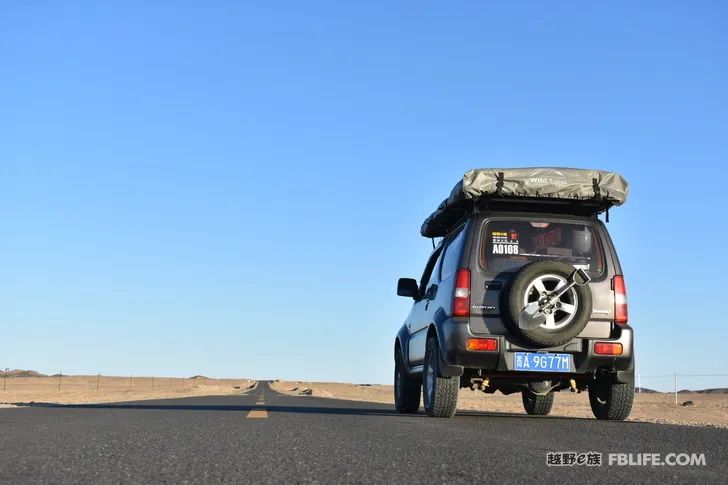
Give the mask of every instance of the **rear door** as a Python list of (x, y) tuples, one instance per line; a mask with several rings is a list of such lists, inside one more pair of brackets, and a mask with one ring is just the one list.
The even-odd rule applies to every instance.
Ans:
[(609, 336), (613, 304), (611, 286), (612, 269), (608, 263), (599, 221), (569, 217), (533, 216), (509, 216), (489, 217), (482, 225), (478, 254), (479, 281), (474, 281), (472, 298), (473, 306), (470, 323), (472, 333), (508, 334), (501, 312), (502, 292), (507, 290), (508, 284), (522, 267), (534, 261), (559, 260), (588, 272), (592, 278), (590, 285), (593, 301), (593, 315), (580, 337), (595, 338), (605, 338)]

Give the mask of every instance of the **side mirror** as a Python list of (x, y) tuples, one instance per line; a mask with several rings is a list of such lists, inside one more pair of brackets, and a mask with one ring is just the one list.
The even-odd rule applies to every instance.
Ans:
[(417, 281), (411, 278), (401, 278), (398, 280), (397, 293), (398, 296), (410, 297), (416, 299), (419, 297), (419, 289)]

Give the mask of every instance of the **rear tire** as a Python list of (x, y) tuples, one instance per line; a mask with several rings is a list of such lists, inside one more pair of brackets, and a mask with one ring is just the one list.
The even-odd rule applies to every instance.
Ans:
[(394, 388), (395, 400), (395, 405), (397, 412), (405, 414), (417, 413), (419, 409), (422, 383), (421, 379), (407, 374), (404, 364), (403, 357), (401, 350), (398, 346), (395, 352)]
[(450, 418), (454, 416), (456, 412), (459, 384), (459, 377), (442, 377), (439, 372), (439, 366), (440, 358), (439, 345), (436, 337), (430, 337), (427, 341), (426, 345), (425, 360), (423, 372), (423, 392), (425, 411), (428, 416), (435, 417), (445, 417)]
[(600, 420), (624, 420), (628, 418), (633, 404), (634, 396), (634, 387), (633, 383), (619, 383), (606, 379), (597, 379), (589, 385), (588, 391), (590, 404), (593, 413), (596, 418)]
[(550, 392), (545, 395), (541, 395), (535, 394), (529, 391), (522, 391), (522, 399), (524, 408), (528, 415), (534, 415), (543, 416), (547, 415), (551, 412), (554, 400), (554, 392)]

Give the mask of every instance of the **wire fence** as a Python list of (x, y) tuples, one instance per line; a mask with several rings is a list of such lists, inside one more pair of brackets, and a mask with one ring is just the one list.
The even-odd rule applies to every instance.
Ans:
[(70, 393), (142, 391), (188, 391), (202, 388), (215, 387), (237, 389), (244, 389), (250, 385), (250, 380), (242, 378), (211, 378), (200, 376), (185, 378), (170, 377), (128, 376), (80, 375), (65, 375), (61, 372), (54, 375), (29, 375), (25, 373), (12, 373), (0, 371), (0, 392), (29, 393), (43, 392)]
[(674, 394), (675, 404), (678, 404), (680, 394), (691, 392), (696, 392), (708, 394), (719, 394), (728, 393), (728, 373), (696, 374), (687, 373), (681, 374), (643, 375), (637, 372), (635, 385), (637, 393), (664, 392), (669, 392)]

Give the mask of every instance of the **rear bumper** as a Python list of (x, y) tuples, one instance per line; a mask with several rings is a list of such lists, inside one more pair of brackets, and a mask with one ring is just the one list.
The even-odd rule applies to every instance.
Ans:
[[(613, 329), (611, 338), (597, 339), (576, 338), (564, 345), (546, 348), (531, 347), (520, 342), (509, 336), (495, 335), (471, 334), (468, 322), (459, 322), (453, 318), (443, 322), (439, 329), (442, 360), (440, 370), (443, 375), (452, 376), (462, 375), (466, 369), (481, 369), (488, 372), (489, 376), (515, 377), (528, 378), (531, 374), (514, 370), (514, 354), (518, 351), (569, 353), (574, 357), (571, 372), (565, 374), (533, 373), (533, 377), (543, 379), (553, 376), (583, 376), (592, 374), (599, 369), (604, 368), (614, 371), (619, 382), (629, 382), (633, 380), (634, 370), (633, 331), (630, 326), (617, 326)], [(498, 339), (498, 349), (494, 351), (471, 351), (466, 348), (467, 338), (482, 338), (485, 337)], [(594, 353), (593, 345), (596, 341), (621, 343), (623, 347), (623, 355), (616, 356), (598, 355)]]

